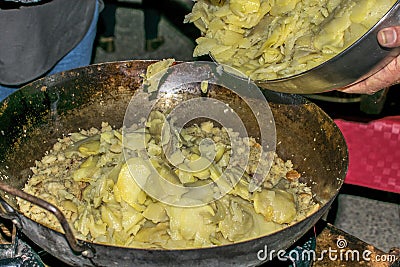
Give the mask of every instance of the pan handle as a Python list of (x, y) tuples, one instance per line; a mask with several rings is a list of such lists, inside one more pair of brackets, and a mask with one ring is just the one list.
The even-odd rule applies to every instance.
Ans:
[[(61, 211), (55, 206), (42, 199), (10, 186), (0, 181), (0, 190), (4, 191), (11, 195), (16, 196), (27, 201), (44, 209), (50, 212), (55, 215), (61, 226), (64, 231), (65, 238), (71, 249), (76, 253), (88, 258), (93, 258), (95, 254), (95, 250), (90, 245), (85, 242), (80, 241), (76, 239), (70, 226), (67, 220)], [(16, 215), (17, 214), (13, 208), (2, 199), (1, 198), (0, 205), (0, 213), (3, 212), (6, 218), (15, 219)]]

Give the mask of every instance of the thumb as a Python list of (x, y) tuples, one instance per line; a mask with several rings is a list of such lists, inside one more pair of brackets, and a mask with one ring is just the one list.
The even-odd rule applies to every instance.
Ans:
[(400, 26), (391, 26), (393, 27), (388, 27), (383, 29), (379, 31), (377, 37), (378, 41), (383, 47), (392, 48), (396, 47), (400, 47)]

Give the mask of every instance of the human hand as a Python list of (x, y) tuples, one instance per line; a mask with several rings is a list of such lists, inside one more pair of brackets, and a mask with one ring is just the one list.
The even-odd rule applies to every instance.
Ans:
[[(360, 82), (350, 86), (338, 90), (347, 93), (372, 94), (382, 89), (398, 83), (400, 83), (400, 55), (395, 58), (387, 65), (382, 69), (376, 73), (364, 80)], [(392, 48), (396, 47), (400, 47), (400, 26), (395, 26), (391, 27), (385, 28), (379, 31), (377, 37), (378, 41), (383, 47)]]

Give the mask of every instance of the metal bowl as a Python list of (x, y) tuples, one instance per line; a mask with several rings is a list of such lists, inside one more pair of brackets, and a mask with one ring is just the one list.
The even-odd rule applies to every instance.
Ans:
[(400, 25), (400, 0), (398, 0), (386, 14), (366, 33), (354, 43), (346, 49), (331, 59), (307, 71), (291, 76), (283, 78), (271, 80), (259, 80), (254, 82), (261, 88), (287, 93), (306, 94), (321, 93), (344, 87), (360, 81), (372, 75), (381, 69), (397, 56), (400, 54), (400, 47), (392, 49), (383, 48), (377, 41), (377, 35), (378, 31), (386, 27)]

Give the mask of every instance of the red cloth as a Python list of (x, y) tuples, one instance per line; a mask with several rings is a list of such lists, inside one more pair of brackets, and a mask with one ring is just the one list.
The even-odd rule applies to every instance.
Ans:
[(387, 117), (367, 123), (363, 123), (347, 121), (340, 119), (336, 119), (335, 122), (342, 132), (347, 143), (349, 154), (349, 167), (347, 175), (345, 179), (345, 183), (391, 192), (400, 193), (400, 116), (395, 116), (391, 117)]

